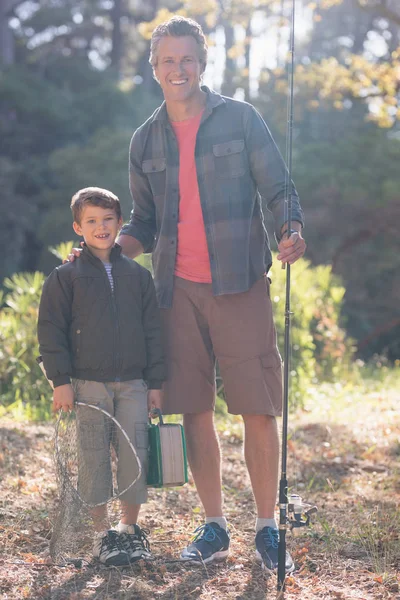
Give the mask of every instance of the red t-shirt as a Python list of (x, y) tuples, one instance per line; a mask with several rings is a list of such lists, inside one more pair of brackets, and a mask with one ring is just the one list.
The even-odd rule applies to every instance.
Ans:
[(203, 283), (211, 283), (212, 281), (208, 249), (198, 186), (195, 158), (195, 150), (196, 138), (202, 115), (202, 111), (199, 115), (183, 121), (171, 123), (178, 141), (180, 165), (179, 170), (179, 189), (180, 197), (179, 206), (178, 229), (177, 251), (175, 267), (175, 275), (191, 281)]

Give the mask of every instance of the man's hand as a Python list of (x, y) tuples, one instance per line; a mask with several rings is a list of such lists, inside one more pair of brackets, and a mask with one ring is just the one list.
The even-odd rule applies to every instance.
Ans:
[(67, 412), (73, 410), (74, 404), (74, 394), (73, 389), (71, 384), (65, 384), (55, 388), (53, 394), (53, 411), (56, 412), (60, 409)]
[(85, 242), (81, 242), (81, 248), (73, 248), (71, 253), (67, 255), (69, 256), (61, 262), (64, 264), (68, 262), (74, 262), (75, 258), (79, 258), (82, 252), (82, 247), (84, 243)]
[(148, 393), (148, 399), (147, 399), (149, 415), (150, 417), (150, 415), (154, 409), (157, 409), (161, 410), (162, 402), (162, 390), (156, 389), (152, 390), (149, 390)]
[(283, 266), (287, 263), (292, 264), (304, 255), (306, 248), (306, 244), (301, 234), (301, 231), (294, 231), (288, 239), (286, 232), (284, 235), (278, 245), (279, 255), (278, 253), (277, 257), (282, 263)]

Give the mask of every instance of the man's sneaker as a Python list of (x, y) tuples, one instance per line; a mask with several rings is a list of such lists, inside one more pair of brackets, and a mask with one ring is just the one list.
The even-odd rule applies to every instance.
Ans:
[[(269, 572), (275, 571), (278, 566), (278, 556), (279, 534), (278, 529), (267, 526), (257, 532), (255, 539), (256, 547), (256, 559), (262, 563), (263, 568)], [(289, 552), (286, 550), (285, 567), (286, 574), (293, 573), (295, 566)]]
[(142, 559), (147, 560), (152, 560), (152, 556), (150, 550), (150, 545), (147, 538), (149, 531), (141, 528), (136, 524), (132, 525), (129, 525), (127, 531), (120, 533), (120, 539), (122, 546), (127, 553), (130, 561), (132, 563)]
[(127, 552), (122, 546), (117, 530), (109, 530), (107, 531), (98, 533), (95, 535), (93, 547), (93, 556), (99, 559), (100, 562), (107, 566), (123, 566), (129, 564), (129, 557)]
[(180, 559), (183, 561), (192, 561), (209, 563), (215, 560), (221, 560), (227, 557), (229, 553), (229, 547), (230, 539), (228, 531), (222, 528), (216, 522), (210, 522), (199, 527), (195, 530), (192, 543), (182, 551)]

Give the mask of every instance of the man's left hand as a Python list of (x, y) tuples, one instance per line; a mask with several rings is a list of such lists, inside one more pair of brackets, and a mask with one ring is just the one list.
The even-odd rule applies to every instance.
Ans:
[(278, 253), (277, 257), (282, 263), (283, 265), (287, 263), (292, 264), (296, 262), (300, 258), (304, 255), (306, 248), (306, 244), (300, 232), (294, 231), (288, 239), (286, 233), (281, 240), (278, 245), (279, 255)]

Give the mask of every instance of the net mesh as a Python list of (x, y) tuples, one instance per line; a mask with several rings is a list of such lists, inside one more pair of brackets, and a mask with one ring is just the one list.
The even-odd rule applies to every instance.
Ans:
[[(110, 414), (96, 407), (79, 403), (75, 410), (70, 413), (60, 413), (55, 429), (54, 444), (54, 458), (58, 490), (58, 500), (53, 520), (53, 529), (50, 545), (50, 554), (53, 561), (60, 564), (81, 559), (90, 560), (95, 529), (107, 529), (119, 519), (125, 502), (134, 503), (130, 498), (134, 484), (141, 475), (140, 462), (132, 443), (123, 429)], [(129, 468), (119, 469), (120, 464), (129, 465)]]

